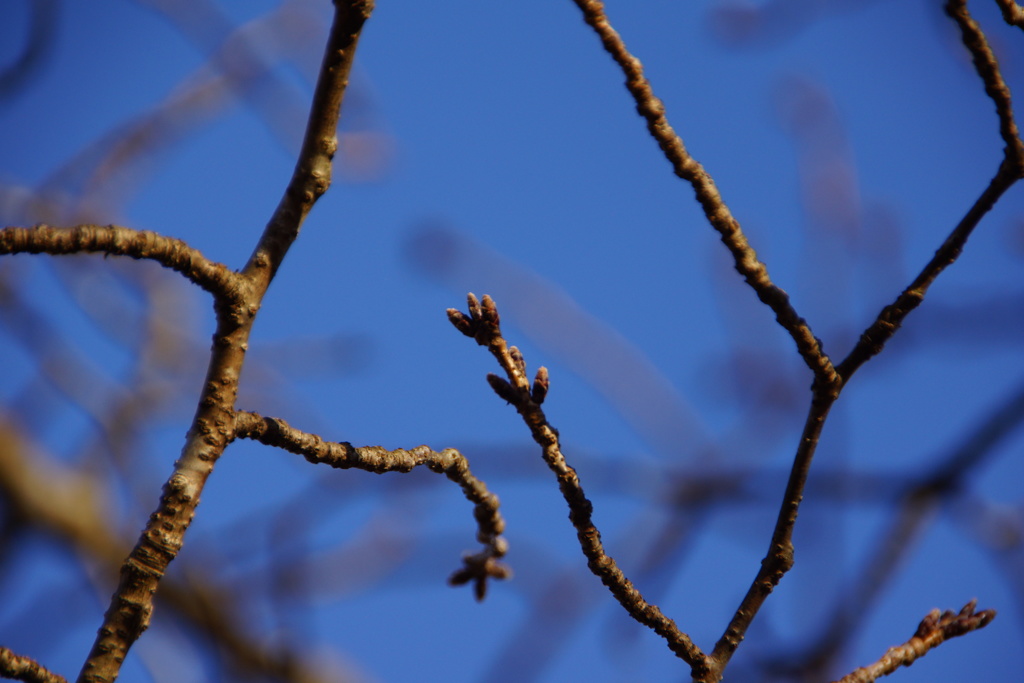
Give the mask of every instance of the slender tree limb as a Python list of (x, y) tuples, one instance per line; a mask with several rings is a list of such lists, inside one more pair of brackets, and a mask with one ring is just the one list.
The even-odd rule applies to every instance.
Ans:
[(1001, 137), (1004, 141), (1004, 158), (992, 180), (913, 282), (899, 296), (895, 302), (885, 307), (879, 314), (875, 322), (864, 331), (855, 347), (836, 368), (844, 383), (864, 363), (879, 352), (900, 327), (907, 315), (922, 302), (928, 289), (943, 270), (956, 261), (974, 229), (1005, 192), (1024, 175), (1024, 147), (1014, 118), (1009, 90), (1001, 74), (996, 58), (980, 28), (967, 11), (966, 0), (949, 0), (946, 5), (946, 12), (959, 26), (964, 44), (970, 52), (976, 69), (984, 85), (986, 92), (996, 105)]
[(902, 645), (891, 648), (876, 662), (870, 666), (857, 669), (841, 679), (837, 683), (870, 683), (897, 670), (900, 666), (908, 666), (948, 639), (964, 635), (970, 632), (984, 627), (994, 619), (995, 611), (985, 610), (975, 613), (976, 600), (972, 600), (957, 613), (935, 609), (922, 620), (914, 636)]
[(215, 301), (217, 324), (206, 378), (183, 450), (162, 492), (160, 503), (121, 570), (120, 580), (95, 641), (78, 679), (80, 683), (108, 683), (116, 679), (129, 648), (149, 625), (155, 591), (168, 566), (180, 550), (206, 481), (226, 446), (234, 437), (234, 414), (239, 380), (252, 326), (265, 291), (311, 207), (329, 186), (332, 156), (336, 148), (336, 125), (359, 32), (372, 8), (372, 2), (360, 0), (336, 1), (334, 18), (312, 104), (305, 140), (293, 177), (280, 204), (241, 275), (247, 280), (243, 299), (230, 301), (218, 296)]
[(17, 655), (7, 648), (0, 646), (0, 677), (23, 681), (30, 683), (67, 683), (65, 678), (51, 672), (35, 661), (27, 657)]
[(794, 561), (793, 532), (811, 464), (827, 417), (836, 398), (830, 392), (816, 391), (809, 410), (787, 484), (782, 503), (767, 553), (753, 582), (722, 636), (716, 644), (711, 656), (717, 671), (723, 671), (745, 635), (750, 625), (766, 599), (793, 565)]
[(644, 74), (641, 62), (629, 52), (620, 36), (610, 24), (600, 0), (573, 0), (583, 13), (584, 19), (597, 33), (605, 49), (619, 65), (626, 77), (626, 86), (636, 102), (638, 113), (646, 120), (648, 130), (672, 166), (676, 175), (690, 183), (709, 223), (713, 226), (732, 255), (736, 269), (754, 290), (760, 300), (771, 308), (778, 322), (792, 337), (802, 358), (815, 374), (816, 381), (836, 386), (839, 380), (829, 358), (807, 323), (794, 309), (787, 293), (772, 282), (765, 264), (759, 260), (737, 221), (722, 198), (712, 178), (698, 161), (691, 156), (680, 137), (669, 124), (663, 103), (654, 93), (650, 83)]
[(335, 16), (320, 72), (300, 153), (291, 179), (253, 254), (243, 271), (261, 289), (265, 289), (297, 236), (304, 220), (315, 203), (327, 190), (331, 182), (332, 160), (337, 148), (337, 124), (361, 29), (375, 6), (373, 0), (335, 0)]
[[(897, 569), (911, 552), (916, 542), (939, 507), (962, 492), (967, 476), (978, 469), (997, 448), (1024, 425), (1024, 384), (1020, 384), (1008, 395), (1000, 399), (991, 409), (984, 411), (979, 424), (968, 432), (951, 452), (931, 458), (935, 465), (902, 486), (897, 500), (898, 508), (891, 522), (871, 545), (871, 551), (831, 611), (834, 617), (801, 659), (808, 664), (799, 668), (800, 673), (814, 675), (824, 669), (858, 628)], [(790, 662), (778, 661), (779, 669), (787, 671), (799, 670)]]
[(310, 463), (325, 464), (340, 469), (359, 469), (380, 474), (387, 472), (408, 472), (419, 466), (425, 466), (434, 472), (443, 474), (461, 487), (467, 499), (475, 505), (474, 516), (478, 524), (477, 540), (485, 546), (479, 553), (464, 556), (464, 567), (453, 574), (449, 582), (456, 586), (473, 581), (477, 600), (485, 598), (488, 578), (508, 579), (512, 571), (499, 560), (507, 553), (508, 545), (503, 536), (505, 523), (499, 511), (498, 497), (489, 492), (485, 484), (471, 473), (468, 462), (462, 454), (451, 448), (436, 452), (423, 445), (410, 450), (400, 449), (389, 451), (381, 447), (353, 447), (349, 442), (325, 442), (319, 436), (295, 429), (282, 419), (263, 417), (253, 412), (236, 412), (235, 417), (235, 437), (251, 439), (301, 455)]
[(1004, 156), (1007, 162), (1011, 164), (1018, 178), (1024, 173), (1024, 144), (1022, 144), (1013, 112), (1010, 90), (1002, 76), (996, 57), (982, 29), (969, 13), (966, 0), (948, 0), (945, 7), (946, 14), (954, 20), (960, 29), (962, 41), (970, 53), (976, 70), (983, 83), (986, 93), (995, 105), (1000, 124), (1000, 135), (1005, 143)]
[(514, 405), (542, 449), (543, 460), (557, 477), (560, 490), (569, 507), (569, 518), (575, 529), (582, 550), (588, 561), (588, 566), (632, 617), (664, 638), (672, 651), (689, 664), (694, 678), (702, 680), (709, 672), (707, 656), (655, 605), (648, 603), (604, 549), (599, 531), (592, 520), (593, 506), (586, 496), (577, 474), (562, 454), (557, 430), (550, 425), (541, 407), (550, 387), (548, 371), (543, 367), (539, 368), (532, 383), (527, 377), (525, 360), (517, 348), (508, 346), (500, 331), (500, 318), (494, 301), (487, 295), (480, 301), (472, 294), (468, 294), (469, 316), (455, 309), (448, 309), (449, 320), (460, 332), (475, 339), (479, 345), (486, 346), (505, 372), (505, 378), (492, 374), (487, 376), (488, 383), (501, 398)]
[(0, 254), (43, 253), (54, 255), (85, 253), (100, 253), (152, 260), (183, 275), (192, 282), (212, 294), (231, 299), (237, 298), (241, 280), (226, 265), (211, 261), (183, 241), (148, 231), (140, 231), (120, 226), (82, 225), (70, 228), (57, 228), (46, 225), (38, 225), (32, 228), (8, 227), (0, 230)]

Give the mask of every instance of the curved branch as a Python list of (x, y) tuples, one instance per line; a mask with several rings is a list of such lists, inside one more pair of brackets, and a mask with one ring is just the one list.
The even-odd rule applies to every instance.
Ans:
[(340, 469), (358, 469), (380, 474), (387, 472), (408, 472), (419, 466), (425, 466), (433, 472), (443, 474), (461, 487), (467, 499), (475, 505), (474, 516), (478, 524), (477, 540), (486, 546), (480, 553), (463, 556), (464, 566), (453, 574), (449, 581), (454, 586), (473, 581), (477, 600), (485, 598), (488, 578), (505, 579), (511, 576), (511, 570), (499, 560), (507, 553), (508, 545), (502, 534), (506, 525), (499, 511), (498, 497), (489, 492), (485, 484), (474, 476), (465, 457), (453, 448), (436, 452), (425, 446), (389, 451), (379, 446), (353, 447), (349, 442), (325, 442), (317, 435), (297, 430), (281, 419), (263, 417), (256, 413), (239, 411), (235, 415), (235, 437), (251, 439), (301, 455), (311, 463), (328, 465)]
[(212, 294), (234, 299), (238, 297), (239, 277), (226, 266), (210, 260), (183, 241), (148, 231), (141, 231), (121, 226), (82, 225), (69, 228), (57, 228), (43, 224), (30, 228), (8, 227), (0, 230), (0, 255), (21, 253), (61, 255), (83, 253), (100, 253), (152, 260), (183, 275), (192, 282)]

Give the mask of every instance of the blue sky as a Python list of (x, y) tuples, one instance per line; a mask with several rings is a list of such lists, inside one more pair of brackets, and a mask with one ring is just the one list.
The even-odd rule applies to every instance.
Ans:
[[(472, 291), (496, 297), (510, 342), (520, 346), (530, 367), (548, 366), (553, 386), (545, 407), (593, 501), (609, 552), (702, 647), (711, 648), (758, 568), (809, 398), (810, 375), (770, 313), (741, 281), (686, 185), (674, 177), (634, 110), (618, 72), (571, 2), (521, 4), (381, 2), (364, 31), (346, 111), (336, 184), (315, 208), (267, 296), (255, 330), (238, 407), (285, 418), (295, 426), (356, 445), (459, 447), (503, 503), (516, 578), (480, 604), (443, 583), (473, 539), (471, 510), (457, 490), (434, 477), (321, 471), (292, 456), (250, 443), (232, 444), (211, 479), (180, 560), (208, 551), (239, 559), (218, 578), (230, 582), (269, 561), (250, 541), (273, 537), (252, 524), (288, 504), (302, 522), (291, 540), (322, 551), (383, 534), (408, 555), (372, 581), (340, 564), (330, 589), (281, 616), (258, 609), (252, 620), (284, 638), (342, 652), (373, 680), (498, 680), (517, 666), (500, 657), (537, 622), (577, 614), (563, 634), (537, 633), (558, 643), (538, 680), (684, 680), (687, 672), (656, 637), (639, 630), (586, 571), (557, 489), (516, 414), (485, 385), (494, 360), (451, 328), (443, 313)], [(938, 3), (769, 2), (745, 7), (779, 19), (761, 39), (729, 40), (727, 2), (610, 2), (609, 16), (645, 67), (675, 129), (710, 173), (762, 259), (834, 357), (841, 358), (872, 319), (917, 273), (994, 174), (1002, 153), (994, 109)], [(855, 376), (825, 430), (816, 466), (840, 474), (920, 475), (1021, 384), (1024, 236), (1020, 188), (1013, 188), (973, 235), (961, 260), (941, 277), (889, 347)], [(329, 17), (325, 3), (292, 3), (296, 12), (248, 35), (277, 74), (240, 99), (212, 100), (207, 114), (168, 130), (151, 162), (131, 164), (100, 197), (95, 219), (176, 236), (231, 267), (242, 267), (292, 172), (295, 116), (305, 105)], [(199, 20), (192, 36), (141, 2), (62, 4), (52, 51), (31, 84), (0, 103), (0, 178), (4, 224), (31, 224), (43, 218), (24, 198), (46, 186), (72, 198), (83, 191), (82, 174), (55, 174), (72, 156), (196, 82), (217, 39), (215, 22)], [(1022, 589), (1012, 573), (1020, 542), (999, 555), (955, 507), (938, 511), (854, 638), (839, 676), (908, 638), (931, 607), (958, 608), (971, 597), (1001, 612), (992, 626), (939, 648), (892, 680), (1011, 680), (1022, 671)], [(797, 566), (773, 595), (734, 662), (736, 681), (757, 655), (786, 650), (817, 629), (892, 515), (881, 505), (835, 506), (813, 481), (797, 531)], [(111, 384), (127, 383), (134, 357), (74, 306), (69, 281), (27, 258), (0, 261)], [(653, 532), (679, 516), (664, 505), (672, 475), (692, 471), (761, 471), (751, 500), (684, 518), (696, 531), (684, 547), (667, 545), (655, 570), (642, 570)], [(112, 578), (95, 577), (95, 598), (73, 611), (55, 644), (0, 609), (0, 639), (72, 676), (91, 642)], [(133, 465), (153, 503), (180, 447), (203, 371), (199, 362), (174, 377), (183, 393), (145, 434)], [(967, 481), (965, 501), (985, 501), (1015, 529), (1021, 526), (1021, 435), (1010, 435)], [(30, 577), (75, 586), (91, 584), (54, 546), (39, 541), (0, 582), (2, 594), (13, 597)], [(160, 607), (122, 680), (147, 680), (140, 660), (170, 656), (186, 671), (195, 648), (161, 617)], [(31, 427), (54, 457), (75, 462), (91, 429), (81, 411), (67, 406)], [(1024, 34), (1002, 23), (993, 3), (971, 2), (1017, 94), (1024, 78)], [(213, 319), (203, 294), (181, 284), (167, 322), (201, 351), (207, 346)], [(6, 324), (0, 350), (15, 361), (0, 385), (6, 403), (32, 382), (33, 364)], [(6, 3), (0, 11), (0, 57), (6, 64), (25, 37), (25, 3)], [(234, 25), (258, 18), (276, 2), (219, 7)], [(152, 508), (141, 501), (121, 504), (129, 537)], [(78, 273), (78, 288), (105, 284)], [(122, 296), (135, 321), (142, 304)]]

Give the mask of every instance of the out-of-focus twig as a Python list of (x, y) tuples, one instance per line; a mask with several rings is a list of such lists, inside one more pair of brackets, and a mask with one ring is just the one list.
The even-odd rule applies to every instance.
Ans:
[(54, 37), (59, 21), (59, 0), (32, 0), (27, 3), (29, 11), (27, 34), (23, 49), (11, 63), (0, 67), (0, 99), (9, 98), (24, 86), (54, 52), (59, 41)]
[[(108, 480), (84, 468), (58, 463), (24, 439), (15, 427), (0, 420), (0, 496), (13, 514), (71, 548), (90, 564), (94, 563), (108, 571), (117, 569), (130, 547), (126, 541), (115, 534), (114, 514), (107, 504), (113, 497)], [(310, 664), (309, 652), (262, 644), (248, 629), (240, 616), (244, 603), (235, 600), (232, 594), (196, 572), (190, 572), (187, 584), (176, 577), (165, 577), (160, 586), (160, 603), (194, 624), (238, 669), (261, 673), (289, 683), (325, 683), (332, 678)]]

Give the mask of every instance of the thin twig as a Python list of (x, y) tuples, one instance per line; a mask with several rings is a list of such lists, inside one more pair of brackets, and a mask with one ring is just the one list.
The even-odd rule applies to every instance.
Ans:
[(335, 0), (335, 17), (314, 95), (302, 147), (291, 179), (257, 246), (243, 272), (259, 284), (269, 283), (315, 202), (326, 192), (331, 182), (333, 156), (337, 150), (337, 123), (361, 31), (374, 6), (374, 0)]
[(976, 70), (983, 83), (986, 93), (995, 105), (1000, 124), (1000, 134), (1005, 144), (1004, 155), (1006, 162), (1011, 165), (1018, 179), (1024, 172), (1024, 149), (1014, 117), (1010, 90), (1002, 76), (996, 57), (979, 25), (971, 16), (968, 10), (966, 0), (948, 0), (945, 8), (946, 12), (957, 24), (961, 31), (962, 41), (970, 53)]
[(793, 532), (810, 468), (824, 424), (836, 397), (825, 391), (816, 391), (812, 401), (794, 460), (780, 510), (767, 553), (753, 582), (711, 655), (715, 667), (720, 673), (725, 668), (764, 602), (792, 566), (794, 561)]
[(891, 648), (876, 662), (870, 666), (857, 669), (841, 679), (837, 683), (870, 683), (897, 670), (900, 666), (908, 666), (948, 639), (960, 636), (984, 627), (994, 619), (996, 613), (990, 609), (975, 613), (976, 601), (972, 600), (957, 613), (950, 611), (942, 613), (937, 609), (933, 610), (921, 622), (914, 636), (902, 645)]
[(353, 447), (349, 442), (326, 442), (316, 435), (297, 430), (281, 419), (263, 417), (255, 413), (239, 411), (235, 416), (235, 434), (237, 438), (248, 438), (301, 455), (310, 463), (325, 464), (340, 469), (358, 469), (379, 474), (387, 472), (408, 472), (419, 466), (425, 466), (434, 472), (443, 474), (461, 487), (467, 499), (475, 505), (474, 516), (478, 524), (477, 540), (486, 547), (478, 553), (464, 556), (464, 567), (453, 574), (449, 582), (456, 586), (473, 581), (477, 600), (485, 597), (488, 578), (505, 579), (511, 576), (511, 570), (499, 560), (507, 553), (508, 545), (502, 534), (506, 525), (499, 511), (498, 497), (488, 491), (486, 485), (471, 473), (468, 462), (462, 454), (451, 448), (437, 452), (423, 445), (410, 450), (398, 449), (390, 451), (381, 447)]
[(35, 661), (27, 657), (17, 655), (7, 648), (0, 646), (0, 676), (29, 683), (67, 683), (65, 678), (51, 672)]
[(874, 322), (864, 331), (855, 347), (836, 368), (844, 383), (858, 368), (879, 352), (900, 327), (907, 315), (923, 301), (928, 289), (943, 270), (957, 260), (967, 240), (980, 221), (1011, 186), (1024, 176), (1024, 147), (1014, 118), (1009, 90), (1001, 75), (996, 58), (981, 29), (968, 12), (965, 0), (948, 0), (945, 10), (961, 29), (963, 43), (971, 53), (973, 62), (988, 94), (995, 104), (999, 122), (1000, 134), (1004, 142), (1004, 158), (992, 180), (917, 277), (899, 296), (895, 302), (885, 307)]
[(676, 175), (690, 183), (709, 223), (713, 226), (732, 255), (736, 269), (754, 290), (760, 300), (772, 309), (778, 322), (792, 337), (801, 356), (814, 373), (816, 381), (836, 386), (838, 379), (831, 362), (807, 323), (794, 309), (787, 293), (772, 282), (764, 263), (759, 260), (737, 221), (722, 198), (713, 180), (700, 163), (691, 156), (680, 137), (669, 124), (663, 102), (654, 94), (651, 84), (644, 75), (642, 63), (628, 51), (622, 39), (610, 24), (600, 0), (573, 0), (583, 12), (585, 21), (596, 31), (606, 50), (619, 65), (626, 77), (626, 86), (636, 102), (638, 113), (646, 120), (648, 130), (670, 163)]
[(183, 241), (148, 231), (140, 231), (121, 226), (80, 225), (70, 228), (57, 228), (46, 225), (38, 225), (32, 228), (8, 227), (0, 230), (0, 254), (28, 253), (33, 254), (44, 253), (54, 255), (85, 253), (100, 253), (152, 260), (183, 275), (192, 282), (210, 293), (227, 298), (237, 298), (240, 279), (227, 266), (207, 259), (200, 251), (189, 246)]
[[(979, 424), (968, 432), (951, 452), (927, 459), (936, 462), (935, 466), (902, 486), (893, 520), (879, 535), (861, 569), (843, 592), (836, 606), (829, 612), (835, 616), (801, 658), (806, 664), (798, 669), (806, 675), (809, 667), (823, 666), (832, 659), (860, 625), (897, 569), (909, 554), (938, 507), (962, 491), (966, 476), (981, 466), (996, 449), (1024, 425), (1024, 382), (990, 409), (985, 411)], [(795, 672), (798, 668), (791, 662), (779, 662), (778, 668)]]
[(504, 371), (506, 379), (490, 373), (486, 378), (499, 397), (514, 405), (530, 430), (534, 440), (543, 448), (542, 457), (557, 478), (560, 491), (570, 510), (569, 517), (576, 531), (581, 548), (588, 561), (588, 566), (632, 617), (664, 638), (672, 651), (690, 665), (694, 678), (706, 676), (709, 669), (707, 657), (678, 626), (655, 605), (648, 603), (604, 549), (599, 531), (592, 520), (593, 506), (586, 496), (577, 474), (562, 454), (557, 430), (550, 425), (541, 407), (549, 389), (549, 376), (545, 367), (539, 368), (532, 383), (527, 377), (525, 360), (518, 348), (508, 346), (500, 331), (500, 318), (495, 304), (488, 295), (479, 300), (470, 293), (468, 299), (469, 316), (455, 309), (448, 309), (449, 319), (459, 331), (487, 347)]

